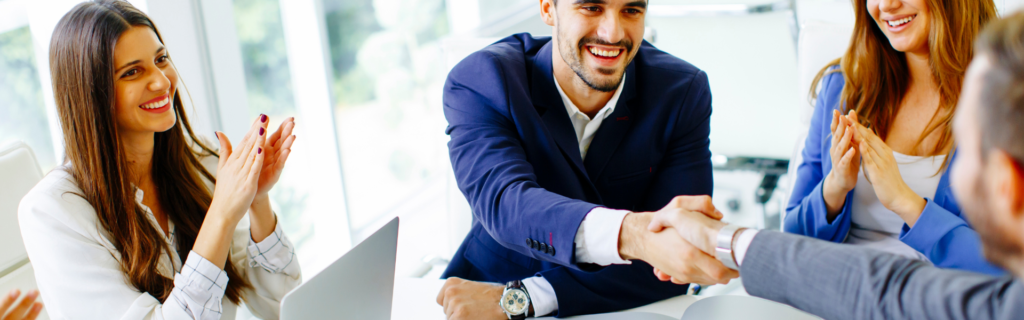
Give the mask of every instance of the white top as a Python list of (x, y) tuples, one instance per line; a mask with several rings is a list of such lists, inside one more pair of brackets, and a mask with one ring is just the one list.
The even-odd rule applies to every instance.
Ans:
[[(173, 280), (175, 286), (163, 305), (150, 294), (141, 292), (128, 283), (119, 263), (120, 255), (101, 224), (93, 207), (76, 193), (83, 193), (67, 171), (57, 168), (48, 174), (22, 199), (19, 209), (19, 221), (26, 248), (34, 269), (36, 280), (48, 313), (54, 319), (234, 319), (237, 306), (224, 297), (224, 289), (228, 281), (226, 272), (194, 252), (190, 252), (183, 266), (176, 250), (162, 254), (156, 272)], [(265, 319), (279, 318), (280, 302), (284, 295), (301, 282), (300, 268), (294, 254), (294, 247), (277, 224), (273, 233), (260, 243), (254, 243), (249, 232), (249, 223), (247, 215), (235, 230), (229, 254), (230, 260), (254, 288), (242, 291), (246, 304), (253, 314)], [(169, 235), (164, 235), (148, 207), (142, 205), (143, 192), (137, 189), (135, 201), (148, 213), (151, 223), (172, 248), (177, 248), (173, 224), (169, 223)], [(217, 159), (211, 156), (201, 161), (215, 174)]]
[[(861, 170), (859, 174), (851, 205), (851, 215), (852, 225), (846, 243), (866, 246), (908, 257), (928, 261), (925, 255), (899, 240), (899, 236), (905, 221), (892, 211), (884, 207), (880, 202), (871, 184)], [(942, 175), (939, 171), (946, 155), (926, 157), (904, 155), (894, 151), (893, 154), (904, 182), (918, 195), (922, 197), (933, 198), (935, 194)]]
[[(592, 263), (604, 266), (612, 264), (630, 264), (630, 261), (622, 259), (618, 252), (618, 237), (623, 219), (630, 212), (626, 210), (617, 210), (601, 207), (596, 207), (588, 213), (582, 222), (574, 238), (575, 246), (575, 258), (580, 263)], [(588, 150), (594, 136), (604, 120), (612, 114), (624, 87), (625, 75), (612, 97), (593, 119), (578, 109), (567, 96), (556, 78), (554, 82), (569, 116), (578, 140), (581, 159), (585, 159)], [(557, 297), (551, 284), (540, 275), (523, 280), (524, 285), (529, 293), (535, 314), (539, 316), (548, 315), (558, 310)]]

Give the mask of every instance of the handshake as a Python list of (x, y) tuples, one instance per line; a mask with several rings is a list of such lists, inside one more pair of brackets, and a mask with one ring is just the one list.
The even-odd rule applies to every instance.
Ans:
[(738, 272), (725, 266), (715, 258), (716, 240), (719, 230), (727, 224), (719, 221), (723, 216), (714, 206), (709, 196), (678, 196), (662, 209), (656, 212), (640, 212), (627, 214), (623, 222), (619, 237), (619, 254), (623, 259), (644, 261), (653, 266), (657, 277), (663, 281), (671, 281), (678, 284), (691, 283), (705, 285), (724, 284), (739, 276)]

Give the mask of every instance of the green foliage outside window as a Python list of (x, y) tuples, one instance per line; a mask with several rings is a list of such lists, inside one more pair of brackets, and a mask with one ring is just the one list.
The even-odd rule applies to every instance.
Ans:
[(254, 117), (260, 114), (277, 115), (294, 113), (294, 99), (290, 72), (288, 67), (287, 52), (279, 4), (277, 0), (233, 0), (236, 27), (243, 58), (250, 116)]
[(0, 144), (12, 140), (20, 140), (32, 147), (43, 169), (47, 170), (55, 166), (54, 152), (43, 100), (41, 85), (38, 75), (37, 65), (30, 31), (28, 26), (0, 33)]

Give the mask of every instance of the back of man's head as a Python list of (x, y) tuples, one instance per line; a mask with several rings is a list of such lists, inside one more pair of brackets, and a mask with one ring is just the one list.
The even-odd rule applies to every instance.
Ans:
[(1024, 12), (1017, 12), (1011, 16), (991, 22), (977, 39), (977, 54), (988, 56), (991, 67), (985, 74), (981, 94), (983, 108), (979, 110), (979, 118), (982, 131), (982, 145), (983, 155), (986, 151), (996, 148), (1006, 152), (1019, 162), (1024, 160)]
[(1019, 276), (1024, 277), (1024, 189), (1024, 89), (1024, 13), (1019, 13), (990, 23), (977, 38), (974, 60), (967, 71), (953, 126), (957, 145), (957, 158), (954, 163), (951, 184), (965, 215), (980, 236), (986, 258)]

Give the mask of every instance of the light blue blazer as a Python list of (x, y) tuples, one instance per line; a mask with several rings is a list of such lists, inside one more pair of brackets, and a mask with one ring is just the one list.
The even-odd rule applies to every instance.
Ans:
[[(840, 71), (824, 77), (823, 87), (819, 95), (802, 155), (804, 160), (797, 169), (797, 178), (788, 206), (783, 229), (787, 232), (839, 243), (845, 242), (851, 226), (851, 206), (854, 189), (847, 194), (847, 199), (841, 213), (832, 221), (827, 221), (827, 211), (823, 196), (823, 181), (832, 168), (830, 153), (832, 110), (841, 110), (840, 94), (844, 86), (844, 79)], [(959, 269), (994, 275), (1005, 275), (1005, 271), (985, 260), (979, 236), (964, 218), (949, 185), (949, 168), (941, 176), (936, 193), (933, 198), (926, 198), (928, 203), (913, 229), (904, 224), (899, 239), (926, 256), (938, 267)]]

